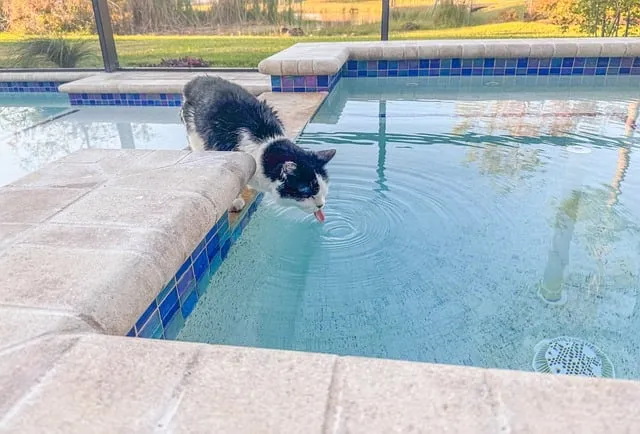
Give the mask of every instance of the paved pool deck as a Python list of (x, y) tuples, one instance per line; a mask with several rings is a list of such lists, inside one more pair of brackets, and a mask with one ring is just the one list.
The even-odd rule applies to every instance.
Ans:
[[(399, 432), (434, 433), (640, 433), (640, 382), (581, 378), (419, 363), (121, 337), (243, 187), (256, 165), (247, 155), (231, 153), (193, 153), (185, 151), (88, 150), (75, 153), (0, 190), (0, 384), (0, 433), (184, 433), (209, 432), (238, 433), (381, 433)], [(295, 137), (323, 101), (326, 94), (261, 94), (279, 110), (289, 134)]]

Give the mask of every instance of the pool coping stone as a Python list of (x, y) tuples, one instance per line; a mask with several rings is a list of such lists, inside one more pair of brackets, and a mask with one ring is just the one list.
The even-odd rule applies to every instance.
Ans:
[(76, 152), (0, 189), (0, 272), (5, 277), (0, 283), (0, 308), (11, 308), (29, 315), (42, 314), (43, 321), (50, 321), (50, 331), (55, 331), (57, 322), (47, 319), (52, 315), (81, 321), (97, 332), (124, 335), (189, 254), (195, 249), (201, 238), (226, 211), (255, 170), (255, 161), (245, 154), (209, 152), (199, 155), (186, 151), (99, 150), (94, 149)]
[(573, 39), (551, 38), (540, 39), (494, 39), (448, 40), (371, 41), (298, 43), (261, 61), (258, 66), (259, 72), (272, 76), (331, 76), (339, 73), (347, 60), (375, 61), (386, 60), (448, 59), (508, 58), (609, 57), (640, 57), (640, 38), (577, 38)]
[(112, 73), (99, 73), (86, 78), (63, 84), (59, 88), (60, 92), (76, 95), (89, 94), (150, 94), (181, 95), (184, 85), (193, 78), (199, 76), (217, 76), (239, 84), (253, 94), (258, 95), (271, 90), (269, 77), (256, 72), (227, 72), (185, 71), (121, 71)]
[[(640, 399), (640, 383), (620, 380), (593, 380), (585, 378), (498, 370), (296, 352), (119, 337), (94, 334), (69, 334), (62, 336), (44, 337), (37, 344), (27, 343), (5, 353), (0, 365), (0, 393), (13, 399), (3, 402), (0, 429), (4, 432), (39, 433), (45, 426), (48, 432), (81, 433), (137, 432), (314, 433), (386, 433), (391, 432), (522, 433), (574, 432), (585, 433), (630, 433), (640, 431), (640, 414), (633, 405)], [(25, 374), (25, 366), (33, 367)]]
[(22, 72), (8, 71), (0, 72), (0, 82), (53, 82), (64, 83), (84, 79), (102, 73), (101, 70), (91, 71), (52, 71), (40, 70), (38, 71), (28, 71)]

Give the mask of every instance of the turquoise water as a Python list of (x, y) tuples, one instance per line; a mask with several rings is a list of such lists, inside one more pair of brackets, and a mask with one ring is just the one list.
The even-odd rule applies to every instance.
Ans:
[(67, 94), (47, 93), (0, 93), (0, 186), (8, 184), (34, 171), (75, 151), (88, 148), (125, 149), (184, 149), (187, 145), (185, 129), (179, 119), (179, 108), (149, 107), (70, 107)]
[(336, 147), (339, 152), (330, 166), (331, 184), (324, 226), (293, 209), (283, 209), (266, 200), (218, 272), (178, 338), (182, 340), (532, 371), (534, 354), (547, 341), (564, 335), (590, 342), (611, 360), (617, 377), (640, 378), (640, 318), (638, 300), (640, 253), (640, 171), (635, 153), (640, 153), (638, 133), (631, 127), (640, 99), (640, 83), (629, 80), (492, 80), (458, 79), (389, 79), (343, 80), (301, 135), (299, 143), (314, 148)]

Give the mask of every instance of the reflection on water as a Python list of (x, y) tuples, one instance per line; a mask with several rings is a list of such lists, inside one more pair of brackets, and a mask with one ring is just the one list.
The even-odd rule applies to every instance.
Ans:
[(565, 335), (583, 339), (603, 351), (613, 361), (617, 377), (640, 378), (640, 346), (638, 300), (640, 249), (640, 176), (631, 158), (639, 143), (628, 114), (637, 116), (637, 83), (620, 83), (597, 87), (555, 86), (504, 90), (505, 82), (488, 89), (419, 82), (409, 90), (404, 80), (373, 81), (374, 85), (344, 83), (331, 95), (300, 138), (300, 143), (311, 148), (338, 146), (338, 152), (330, 167), (331, 185), (324, 226), (297, 211), (270, 204), (263, 206), (214, 279), (207, 294), (188, 321), (179, 339), (188, 340), (526, 370), (531, 370), (537, 344)]
[[(20, 107), (15, 100), (13, 106), (0, 107), (0, 127), (8, 126), (0, 137), (0, 185), (6, 184), (40, 168), (79, 149), (101, 148), (112, 149), (184, 149), (186, 145), (184, 129), (179, 122), (178, 111), (174, 108), (94, 108), (73, 109), (67, 106), (52, 106)], [(52, 104), (50, 100), (34, 101), (28, 100), (24, 103), (45, 104)]]

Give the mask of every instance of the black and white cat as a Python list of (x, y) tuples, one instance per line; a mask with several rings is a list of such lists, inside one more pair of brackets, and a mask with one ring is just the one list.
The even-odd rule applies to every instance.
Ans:
[[(335, 149), (314, 152), (300, 147), (284, 136), (284, 127), (277, 114), (266, 102), (260, 101), (242, 87), (217, 77), (202, 76), (194, 79), (185, 85), (181, 113), (181, 118), (186, 127), (191, 150), (243, 151), (250, 154), (257, 163), (256, 172), (248, 185), (256, 190), (273, 194), (280, 203), (295, 205), (307, 212), (313, 213), (320, 222), (324, 221), (323, 209), (328, 191), (328, 176), (324, 166), (335, 156)], [(233, 210), (242, 210), (245, 201), (239, 197), (234, 201)]]

